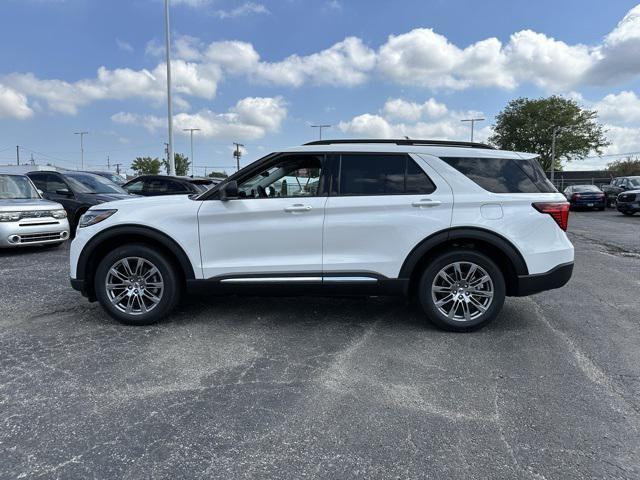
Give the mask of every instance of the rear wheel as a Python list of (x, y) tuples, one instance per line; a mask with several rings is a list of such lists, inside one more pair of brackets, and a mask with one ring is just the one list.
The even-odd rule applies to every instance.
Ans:
[(475, 330), (484, 326), (495, 318), (503, 306), (505, 295), (505, 285), (502, 272), (489, 257), (481, 253), (468, 250), (459, 249), (445, 252), (436, 257), (427, 267), (422, 275), (419, 286), (419, 298), (422, 308), (433, 323), (443, 329), (462, 332)]
[(97, 267), (94, 286), (97, 298), (109, 315), (122, 323), (133, 325), (147, 325), (157, 322), (173, 308), (179, 299), (180, 285), (176, 269), (164, 255), (144, 245), (127, 245), (118, 248), (106, 255)]

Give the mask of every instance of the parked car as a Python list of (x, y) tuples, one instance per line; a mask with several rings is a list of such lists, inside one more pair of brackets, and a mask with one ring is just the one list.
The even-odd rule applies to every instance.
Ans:
[(35, 171), (26, 174), (42, 192), (45, 198), (62, 204), (67, 213), (72, 232), (75, 232), (81, 216), (92, 206), (111, 201), (130, 198), (129, 194), (119, 186), (100, 176), (85, 172), (73, 172)]
[(624, 191), (636, 189), (640, 188), (640, 176), (625, 176), (621, 177), (616, 177), (611, 180), (610, 184), (601, 186), (602, 191), (607, 195), (607, 206), (613, 206), (616, 202), (618, 195)]
[(0, 174), (0, 247), (40, 246), (45, 245), (56, 246), (65, 242), (69, 237), (69, 226), (65, 209), (58, 203), (43, 199), (29, 178), (25, 175), (5, 174)]
[(570, 203), (571, 208), (586, 208), (604, 210), (606, 206), (606, 196), (596, 185), (574, 185), (566, 188), (563, 193)]
[(106, 171), (91, 171), (90, 173), (101, 176), (120, 186), (124, 185), (126, 183), (126, 179), (119, 175), (111, 172)]
[[(158, 321), (174, 307), (182, 291), (222, 294), (237, 293), (398, 295), (416, 297), (428, 318), (442, 328), (465, 332), (485, 325), (499, 314), (506, 296), (522, 296), (563, 286), (571, 277), (575, 251), (566, 234), (570, 204), (547, 180), (534, 155), (496, 150), (484, 144), (422, 140), (327, 140), (272, 153), (237, 172), (226, 181), (197, 196), (158, 197), (114, 202), (93, 207), (83, 216), (70, 255), (71, 285), (93, 301), (98, 300), (109, 314), (125, 324), (143, 325)], [(287, 189), (271, 188), (286, 181)]]
[(130, 193), (145, 196), (174, 195), (197, 194), (202, 193), (212, 186), (216, 184), (214, 180), (210, 178), (197, 178), (176, 176), (156, 175), (141, 175), (124, 184), (123, 188)]
[(626, 215), (632, 215), (635, 213), (640, 211), (640, 187), (639, 189), (626, 191), (618, 195), (616, 202), (616, 206), (617, 210)]

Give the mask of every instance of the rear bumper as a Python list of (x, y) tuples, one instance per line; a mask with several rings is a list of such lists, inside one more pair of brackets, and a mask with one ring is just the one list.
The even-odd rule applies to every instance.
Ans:
[(545, 291), (559, 288), (565, 285), (570, 279), (572, 275), (574, 265), (573, 261), (557, 266), (545, 273), (519, 276), (518, 279), (518, 288), (516, 296), (526, 296)]
[(570, 202), (571, 207), (576, 208), (601, 208), (606, 206), (606, 198), (604, 197), (599, 199), (588, 199), (573, 201)]

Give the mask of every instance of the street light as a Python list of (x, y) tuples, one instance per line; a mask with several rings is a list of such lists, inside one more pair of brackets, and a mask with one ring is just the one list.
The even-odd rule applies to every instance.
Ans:
[(169, 7), (169, 0), (164, 0), (165, 12), (165, 28), (166, 50), (167, 91), (167, 98), (168, 130), (168, 147), (169, 175), (175, 175), (175, 162), (173, 146), (173, 126), (171, 80), (171, 61), (170, 30)]
[(80, 131), (82, 132), (74, 132), (75, 135), (80, 135), (80, 140), (81, 160), (81, 169), (84, 170), (84, 156), (83, 139), (84, 135), (88, 134), (90, 132), (84, 131)]
[(471, 142), (475, 141), (474, 140), (474, 126), (476, 122), (483, 121), (486, 119), (484, 118), (473, 118), (469, 119), (464, 119), (460, 121), (463, 122), (469, 122), (471, 125)]
[(329, 128), (333, 125), (311, 125), (311, 128), (318, 128), (319, 130), (319, 139), (322, 140), (322, 132), (323, 128)]
[(550, 179), (552, 183), (554, 183), (555, 173), (555, 168), (556, 146), (556, 137), (558, 133), (561, 129), (561, 127), (557, 126), (556, 125), (553, 129), (552, 134), (552, 159), (551, 164)]
[(194, 174), (194, 169), (195, 161), (194, 157), (193, 140), (193, 132), (195, 131), (199, 131), (202, 129), (196, 128), (188, 128), (182, 130), (186, 132), (190, 132), (190, 140), (191, 156), (192, 176), (193, 178)]

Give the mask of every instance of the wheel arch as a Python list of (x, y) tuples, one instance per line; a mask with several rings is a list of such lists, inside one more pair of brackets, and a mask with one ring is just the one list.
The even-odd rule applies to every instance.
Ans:
[(409, 294), (415, 293), (420, 274), (424, 270), (430, 259), (442, 251), (452, 248), (463, 247), (474, 249), (484, 253), (496, 262), (504, 275), (507, 288), (507, 295), (515, 295), (518, 290), (519, 277), (528, 275), (528, 269), (525, 261), (521, 253), (509, 240), (494, 232), (485, 229), (474, 227), (458, 227), (438, 232), (421, 241), (407, 256), (400, 270), (399, 278), (409, 279)]
[(174, 240), (164, 233), (151, 227), (132, 225), (119, 225), (105, 230), (93, 237), (83, 248), (78, 258), (76, 278), (83, 280), (87, 295), (91, 300), (95, 299), (95, 294), (93, 286), (93, 275), (100, 260), (106, 252), (123, 245), (135, 243), (148, 245), (159, 249), (176, 267), (183, 280), (191, 280), (195, 278), (194, 269), (184, 249)]

